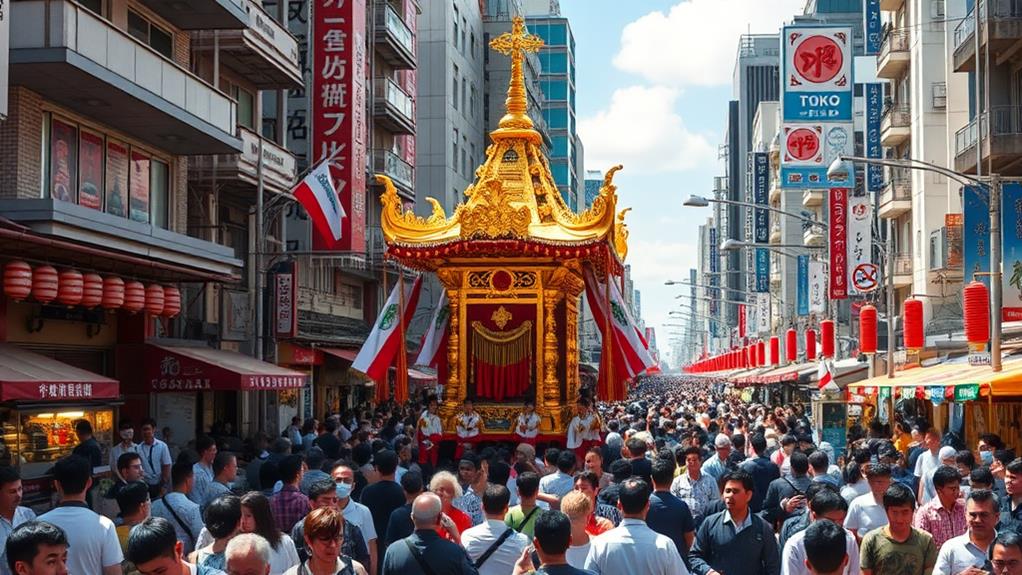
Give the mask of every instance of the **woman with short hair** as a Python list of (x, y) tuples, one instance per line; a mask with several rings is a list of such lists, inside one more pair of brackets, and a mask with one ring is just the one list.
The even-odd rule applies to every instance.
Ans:
[(287, 570), (283, 575), (368, 575), (364, 565), (341, 553), (343, 542), (343, 518), (341, 512), (332, 507), (323, 507), (310, 512), (303, 521), (305, 544), (310, 553), (309, 559)]

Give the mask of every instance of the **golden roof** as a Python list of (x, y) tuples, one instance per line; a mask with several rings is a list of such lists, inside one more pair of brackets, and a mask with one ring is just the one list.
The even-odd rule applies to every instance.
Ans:
[(541, 138), (527, 112), (523, 65), (524, 51), (538, 51), (543, 44), (541, 38), (526, 33), (523, 18), (516, 17), (511, 31), (493, 39), (489, 47), (511, 57), (511, 79), (506, 102), (507, 112), (491, 135), (492, 144), (487, 147), (485, 162), (476, 169), (474, 182), (465, 190), (466, 201), (458, 205), (450, 218), (435, 198), (426, 198), (432, 206), (432, 214), (424, 219), (405, 209), (389, 177), (379, 175), (375, 177), (383, 185), (381, 225), (386, 240), (391, 247), (424, 248), (472, 240), (520, 240), (562, 246), (589, 244), (607, 241), (619, 259), (623, 261), (627, 250), (627, 231), (624, 221), (625, 210), (616, 215), (617, 194), (612, 179), (619, 166), (609, 169), (593, 205), (583, 213), (576, 213), (567, 206), (554, 182), (547, 159), (541, 149)]

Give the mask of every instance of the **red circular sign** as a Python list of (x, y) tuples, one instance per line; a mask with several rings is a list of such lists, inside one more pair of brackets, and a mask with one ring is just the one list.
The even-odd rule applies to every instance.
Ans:
[(816, 156), (820, 147), (819, 142), (819, 135), (814, 131), (808, 128), (798, 128), (789, 133), (786, 142), (787, 153), (790, 158), (795, 160), (804, 161), (810, 160)]
[(822, 83), (831, 81), (839, 74), (843, 66), (843, 53), (836, 41), (830, 37), (822, 35), (816, 35), (806, 39), (795, 49), (794, 58), (794, 65), (798, 74), (810, 83)]

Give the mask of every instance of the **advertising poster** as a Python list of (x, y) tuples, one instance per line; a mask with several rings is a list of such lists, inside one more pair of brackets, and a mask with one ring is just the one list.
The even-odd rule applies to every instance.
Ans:
[(106, 169), (106, 193), (105, 204), (107, 213), (123, 217), (127, 215), (127, 200), (129, 167), (128, 149), (126, 145), (108, 139), (107, 146)]
[(53, 199), (68, 202), (76, 202), (77, 164), (77, 154), (78, 134), (77, 127), (60, 121), (55, 118), (51, 122), (50, 153), (50, 194)]
[(80, 161), (79, 205), (98, 210), (102, 208), (104, 145), (103, 136), (82, 129), (80, 136)]
[(872, 233), (873, 213), (871, 196), (867, 195), (853, 196), (848, 197), (847, 256), (847, 266), (849, 273), (847, 280), (848, 290), (853, 293), (859, 293), (852, 281), (852, 276), (859, 265), (872, 263)]
[[(990, 271), (989, 239), (989, 213), (987, 205), (988, 194), (984, 188), (977, 186), (964, 186), (963, 191), (963, 215), (964, 219), (963, 230), (964, 279), (966, 283), (975, 280), (983, 282), (989, 286), (989, 275), (974, 275)], [(1009, 268), (1005, 266), (1006, 276)]]
[(797, 255), (797, 274), (796, 313), (800, 316), (807, 316), (809, 313), (809, 255)]
[(150, 157), (133, 150), (131, 154), (130, 197), (130, 216), (132, 220), (145, 223), (149, 223), (150, 183)]
[(1022, 320), (1022, 184), (1015, 182), (1002, 184), (1002, 208), (1003, 274), (1002, 291), (1003, 295), (1002, 316), (1002, 321), (1015, 321)]
[(829, 295), (830, 299), (844, 299), (848, 297), (848, 268), (847, 261), (848, 239), (847, 227), (848, 217), (848, 188), (831, 188), (829, 196), (829, 249), (831, 267), (830, 272)]

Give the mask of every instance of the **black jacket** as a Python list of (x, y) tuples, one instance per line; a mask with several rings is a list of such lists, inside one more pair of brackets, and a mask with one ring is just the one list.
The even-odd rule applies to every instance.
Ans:
[(705, 575), (711, 570), (728, 575), (779, 575), (781, 557), (773, 529), (767, 522), (750, 511), (751, 525), (735, 535), (733, 526), (729, 523), (725, 524), (726, 512), (721, 512), (707, 517), (699, 527), (689, 555), (689, 562), (694, 575)]

